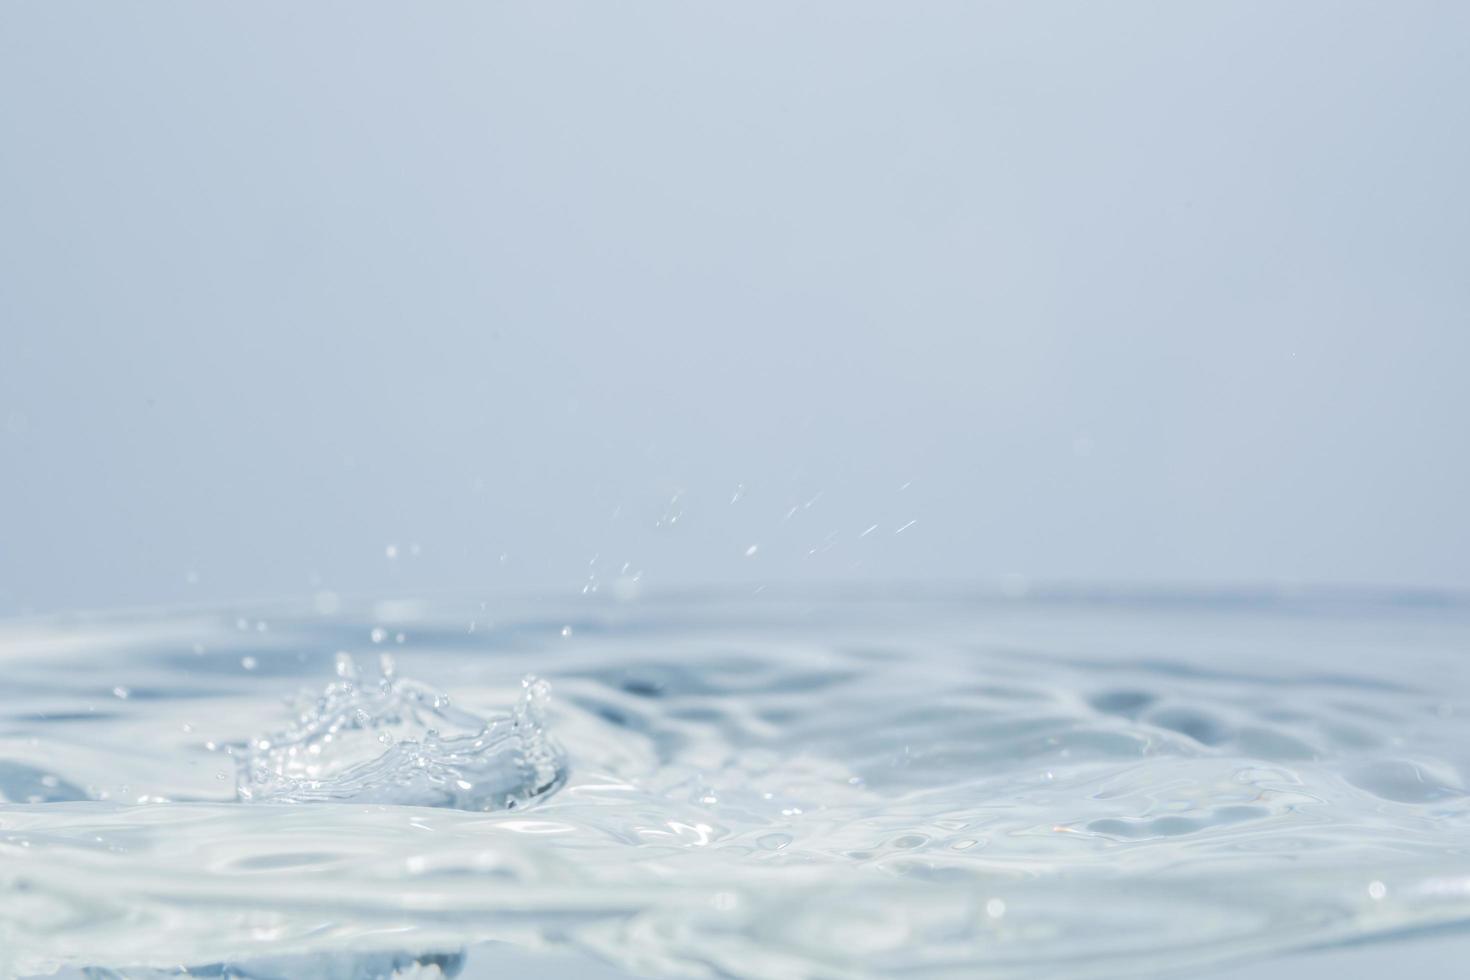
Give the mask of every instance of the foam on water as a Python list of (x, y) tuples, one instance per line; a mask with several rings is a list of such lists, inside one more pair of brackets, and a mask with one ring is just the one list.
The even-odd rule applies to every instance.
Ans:
[[(1470, 924), (1470, 661), (1470, 608), (1403, 597), (1259, 596), (1208, 597), (888, 598), (503, 605), (492, 629), (480, 604), (385, 604), (328, 616), (287, 608), (44, 620), (0, 627), (0, 977), (30, 975), (319, 977), (433, 976), (495, 963), (493, 949), (563, 946), (645, 975), (784, 977), (908, 974), (1003, 977), (1192, 976), (1215, 963)], [(337, 651), (375, 652), (401, 632), (401, 667), (438, 690), (384, 672), (365, 680)], [(554, 680), (559, 696), (548, 705), (541, 683), (515, 684), (528, 671)], [(281, 694), (305, 690), (282, 720)]]

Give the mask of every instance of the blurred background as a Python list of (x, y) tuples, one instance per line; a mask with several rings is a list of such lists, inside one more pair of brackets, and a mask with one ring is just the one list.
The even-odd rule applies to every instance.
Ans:
[(0, 613), (300, 595), (521, 589), (573, 593), (865, 582), (1317, 583), (1467, 588), (1470, 249), (1470, 5), (1447, 2), (629, 4), (8, 2), (0, 6)]

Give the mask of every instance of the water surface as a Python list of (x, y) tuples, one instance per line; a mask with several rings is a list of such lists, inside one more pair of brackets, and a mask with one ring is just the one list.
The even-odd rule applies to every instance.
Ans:
[(1470, 668), (1470, 608), (1451, 598), (1406, 595), (1281, 595), (1265, 592), (1183, 596), (1052, 595), (1018, 599), (931, 593), (808, 598), (706, 597), (630, 602), (520, 600), (291, 604), (12, 621), (0, 632), (0, 975), (163, 976), (351, 977), (455, 975), (488, 943), (574, 951), (634, 973), (671, 976), (818, 977), (896, 974), (1015, 977), (1187, 976), (1209, 966), (1470, 923)]

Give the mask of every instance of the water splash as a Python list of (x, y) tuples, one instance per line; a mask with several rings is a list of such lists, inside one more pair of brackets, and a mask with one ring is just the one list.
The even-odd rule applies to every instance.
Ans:
[(257, 737), (238, 750), (237, 797), (242, 802), (295, 803), (353, 802), (446, 807), (482, 811), (516, 808), (555, 791), (566, 779), (565, 754), (547, 733), (544, 715), (550, 685), (530, 675), (524, 679), (522, 695), (510, 715), (486, 720), (450, 704), (449, 697), (417, 682), (397, 678), (391, 657), (382, 657), (378, 677), (366, 679), (348, 654), (338, 654), (336, 679), (319, 695), (296, 704), (296, 722), (282, 733)]

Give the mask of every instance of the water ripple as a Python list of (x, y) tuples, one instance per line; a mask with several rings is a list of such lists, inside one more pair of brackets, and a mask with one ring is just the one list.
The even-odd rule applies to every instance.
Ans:
[[(381, 604), (324, 616), (285, 607), (174, 616), (92, 617), (0, 629), (0, 660), (14, 683), (0, 697), (0, 977), (84, 970), (94, 977), (222, 976), (297, 977), (450, 976), (484, 943), (568, 946), (642, 974), (755, 976), (974, 975), (1001, 977), (1183, 976), (1228, 959), (1470, 924), (1470, 670), (1455, 654), (1470, 638), (1470, 607), (1388, 603), (1349, 608), (1233, 597), (1227, 603), (890, 601), (756, 604), (731, 600), (595, 605)], [(369, 657), (389, 648), (422, 685), (385, 670), (365, 678), (344, 658), (335, 680), (313, 689), (341, 649)], [(541, 682), (513, 686), (528, 671), (554, 680), (559, 697), (548, 705)], [(305, 683), (280, 724), (282, 695)]]

